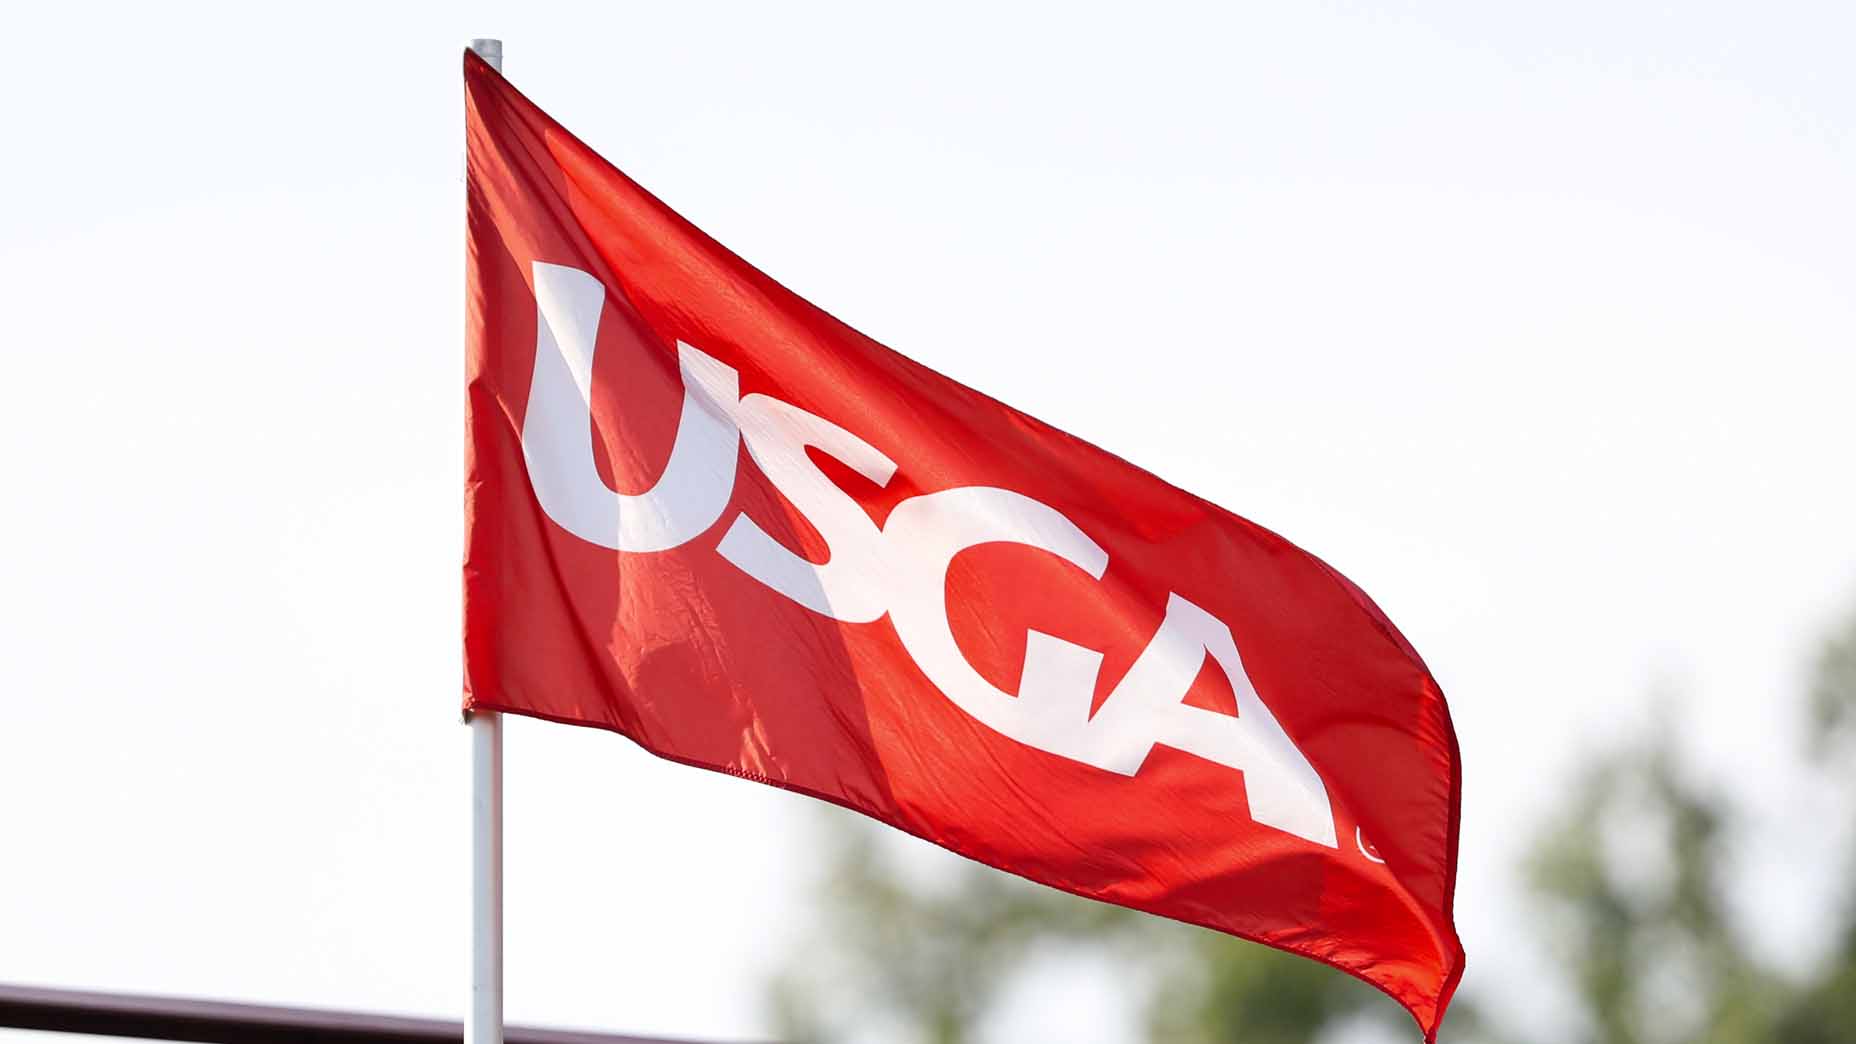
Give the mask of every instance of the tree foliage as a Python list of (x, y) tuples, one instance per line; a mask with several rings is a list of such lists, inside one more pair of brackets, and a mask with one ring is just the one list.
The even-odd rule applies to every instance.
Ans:
[(1650, 739), (1624, 749), (1588, 771), (1559, 820), (1537, 844), (1529, 868), (1529, 880), (1543, 901), (1546, 934), (1581, 1000), (1591, 1040), (1617, 1044), (1759, 1041), (1772, 1018), (1778, 984), (1753, 960), (1729, 916), (1724, 881), (1728, 813), (1721, 795), (1688, 782), (1668, 730), (1659, 730)]

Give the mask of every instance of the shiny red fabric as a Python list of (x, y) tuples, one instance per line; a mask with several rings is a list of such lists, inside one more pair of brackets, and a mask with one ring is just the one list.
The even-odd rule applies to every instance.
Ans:
[[(1452, 920), (1461, 766), (1445, 699), (1421, 660), (1373, 602), (1331, 568), (1277, 535), (886, 349), (791, 293), (686, 222), (558, 125), (473, 54), (465, 54), (469, 224), (464, 705), (613, 730), (665, 758), (779, 786), (843, 805), (982, 862), (1058, 888), (1255, 940), (1344, 969), (1397, 999), (1432, 1038), (1464, 966)], [(744, 517), (815, 563), (831, 553), (826, 539), (740, 448), (730, 501), (714, 525), (676, 548), (635, 553), (604, 548), (562, 529), (540, 505), (524, 459), (523, 426), (537, 349), (536, 261), (590, 272), (605, 289), (591, 378), (591, 434), (602, 478), (617, 492), (649, 489), (676, 439), (683, 391), (676, 345), (685, 341), (737, 371), (740, 395), (765, 394), (854, 432), (897, 462), (895, 475), (881, 486), (815, 451), (813, 461), (880, 526), (909, 498), (964, 486), (1008, 489), (1057, 510), (1108, 553), (1100, 579), (1047, 552), (998, 541), (962, 551), (947, 570), (945, 611), (962, 656), (998, 689), (1015, 692), (1033, 629), (1104, 654), (1092, 703), (1097, 709), (1158, 630), (1174, 592), (1230, 626), (1251, 685), (1327, 788), (1338, 845), (1318, 844), (1253, 820), (1242, 772), (1161, 744), (1131, 776), (1038, 749), (986, 727), (942, 693), (900, 643), (892, 617), (847, 624), (804, 607), (744, 573), (716, 551), (731, 520)], [(1235, 714), (1231, 682), (1207, 661), (1186, 702)]]

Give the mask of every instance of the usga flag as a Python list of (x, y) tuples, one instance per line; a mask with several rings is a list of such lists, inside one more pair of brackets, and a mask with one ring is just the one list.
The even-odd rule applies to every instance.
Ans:
[(619, 731), (656, 755), (835, 801), (969, 857), (1057, 888), (1252, 939), (1347, 970), (1393, 996), (1433, 1035), (1464, 965), (1452, 918), (1460, 784), (1459, 755), (1443, 695), (1417, 654), (1369, 598), (1332, 568), (1276, 535), (879, 345), (777, 284), (679, 217), (547, 116), (474, 54), (466, 54), (469, 268), (464, 705)]

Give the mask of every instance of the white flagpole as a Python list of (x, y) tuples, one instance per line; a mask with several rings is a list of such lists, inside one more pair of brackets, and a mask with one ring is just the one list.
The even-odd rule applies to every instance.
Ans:
[[(471, 997), (465, 1024), (464, 1044), (503, 1044), (503, 997), (502, 730), (500, 713), (482, 710), (468, 716), (472, 744), (471, 933)], [(502, 41), (497, 39), (473, 39), (469, 46), (493, 68), (502, 70)]]
[(480, 710), (470, 715), (472, 750), (472, 846), (471, 997), (464, 1038), (466, 1044), (503, 1044), (502, 875), (502, 733), (500, 713)]

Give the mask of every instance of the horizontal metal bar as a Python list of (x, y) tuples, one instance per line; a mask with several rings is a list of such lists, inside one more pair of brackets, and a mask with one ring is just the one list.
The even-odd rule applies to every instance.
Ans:
[[(219, 1044), (453, 1044), (462, 1040), (461, 1022), (322, 1009), (306, 1009), (182, 998), (117, 994), (0, 984), (0, 1027)], [(505, 1044), (698, 1044), (692, 1041), (516, 1026), (505, 1028)]]

